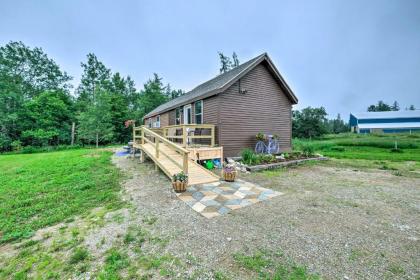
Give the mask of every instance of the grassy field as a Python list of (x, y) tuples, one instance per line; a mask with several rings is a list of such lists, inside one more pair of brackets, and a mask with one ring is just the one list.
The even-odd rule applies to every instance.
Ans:
[(110, 207), (118, 204), (119, 200), (116, 194), (120, 188), (119, 183), (120, 174), (110, 161), (111, 152), (94, 150), (79, 149), (66, 151), (46, 153), (11, 155), (0, 155), (0, 244), (11, 241), (31, 237), (36, 230), (65, 220), (77, 214), (82, 214), (95, 207), (105, 205)]
[[(320, 139), (312, 140), (294, 139), (293, 144), (296, 149), (301, 149), (305, 146), (312, 146), (315, 151), (327, 156), (339, 159), (357, 159), (381, 161), (383, 160), (390, 161), (420, 161), (420, 134), (361, 134), (345, 133), (347, 134), (327, 135)], [(397, 143), (398, 150), (392, 150)]]

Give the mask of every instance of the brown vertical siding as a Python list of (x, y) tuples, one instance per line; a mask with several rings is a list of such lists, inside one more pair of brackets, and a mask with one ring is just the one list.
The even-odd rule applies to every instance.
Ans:
[[(291, 103), (276, 80), (273, 78), (266, 65), (262, 63), (248, 73), (224, 92), (217, 97), (220, 104), (220, 109), (219, 140), (224, 149), (226, 156), (234, 156), (239, 155), (240, 151), (247, 147), (252, 148), (256, 145), (255, 135), (259, 132), (270, 134), (277, 134), (280, 138), (280, 150), (287, 151), (291, 149)], [(205, 120), (211, 122), (215, 121), (214, 117), (209, 118), (208, 113), (204, 115)], [(247, 90), (245, 94), (239, 93), (239, 84), (242, 90)]]
[(169, 112), (165, 112), (167, 113), (162, 113), (160, 116), (160, 125), (161, 127), (168, 126), (169, 124)]
[(218, 95), (212, 97), (204, 99), (203, 102), (203, 123), (206, 124), (212, 124), (216, 125), (216, 130), (215, 132), (216, 138), (215, 140), (216, 144), (219, 144), (219, 132), (218, 125), (219, 127), (218, 108), (218, 102), (219, 100)]
[(175, 109), (168, 112), (169, 118), (169, 125), (175, 125), (176, 123), (176, 112), (175, 110)]

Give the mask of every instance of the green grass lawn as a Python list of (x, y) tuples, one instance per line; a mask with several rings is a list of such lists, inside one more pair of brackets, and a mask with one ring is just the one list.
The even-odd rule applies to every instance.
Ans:
[[(327, 135), (319, 139), (313, 140), (293, 139), (294, 148), (299, 149), (306, 145), (312, 146), (315, 151), (327, 156), (340, 159), (354, 159), (377, 160), (400, 161), (420, 161), (420, 134), (361, 134), (346, 133), (335, 135)], [(395, 142), (400, 150), (396, 152), (391, 151), (395, 146)]]
[(120, 201), (118, 197), (120, 173), (110, 162), (110, 157), (112, 153), (108, 151), (80, 149), (47, 153), (8, 155), (0, 155), (0, 244), (32, 236), (36, 230), (62, 221), (74, 215), (86, 213), (90, 209), (100, 206), (106, 206), (110, 207), (118, 205)]

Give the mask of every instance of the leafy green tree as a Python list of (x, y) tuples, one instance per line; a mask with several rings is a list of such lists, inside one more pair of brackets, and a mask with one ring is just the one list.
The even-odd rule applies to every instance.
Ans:
[(11, 42), (0, 48), (0, 72), (2, 77), (8, 77), (8, 82), (18, 83), (20, 88), (20, 93), (24, 95), (25, 98), (31, 98), (46, 90), (68, 89), (71, 86), (67, 83), (72, 79), (66, 72), (60, 70), (58, 65), (44, 53), (42, 49), (37, 47), (32, 49), (21, 42)]
[(53, 90), (60, 90), (64, 92), (68, 95), (70, 77), (63, 71), (59, 67), (56, 63), (45, 54), (41, 48), (31, 48), (20, 42), (12, 42), (0, 47), (0, 150), (8, 150), (13, 141), (19, 141), (22, 133), (26, 129), (23, 125), (28, 116), (26, 116), (25, 103), (30, 101), (35, 98), (44, 91)]
[(372, 112), (391, 111), (392, 111), (392, 107), (389, 105), (385, 103), (381, 100), (375, 105), (370, 105), (367, 110), (367, 111)]
[(78, 137), (84, 142), (90, 143), (94, 142), (97, 148), (101, 142), (103, 143), (111, 141), (114, 135), (114, 127), (112, 121), (111, 106), (111, 95), (106, 90), (96, 86), (95, 91), (95, 101), (91, 103), (87, 110), (81, 113), (78, 117), (79, 124), (78, 131)]
[(294, 136), (302, 138), (308, 138), (317, 137), (322, 135), (328, 132), (326, 123), (328, 122), (326, 118), (327, 114), (324, 107), (316, 108), (308, 107), (298, 111), (299, 110), (293, 111), (293, 118), (292, 127)]
[(67, 94), (62, 91), (45, 91), (25, 104), (24, 113), (25, 118), (21, 118), (22, 125), (24, 129), (22, 132), (22, 138), (23, 144), (28, 145), (42, 146), (49, 145), (55, 145), (69, 143), (70, 139), (70, 129), (72, 118), (72, 100)]

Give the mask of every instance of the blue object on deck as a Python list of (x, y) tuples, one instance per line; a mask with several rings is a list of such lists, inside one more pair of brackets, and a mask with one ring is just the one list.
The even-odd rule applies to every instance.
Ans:
[(124, 156), (129, 155), (129, 152), (127, 151), (117, 151), (115, 154), (115, 155), (120, 157)]

